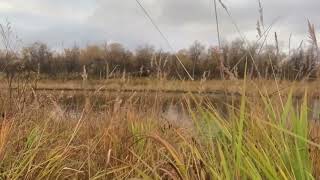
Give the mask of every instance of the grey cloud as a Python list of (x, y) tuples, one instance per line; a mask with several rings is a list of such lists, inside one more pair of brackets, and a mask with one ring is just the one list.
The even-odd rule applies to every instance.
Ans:
[[(319, 22), (320, 18), (318, 14), (318, 10), (320, 6), (320, 1), (315, 0), (311, 0), (307, 3), (302, 0), (270, 0), (266, 1), (263, 1), (264, 11), (266, 26), (280, 16), (277, 26), (290, 26), (290, 29), (299, 33), (305, 30), (306, 19), (309, 18), (315, 22)], [(174, 0), (170, 1), (162, 0), (163, 10), (161, 15), (158, 20), (160, 22), (172, 26), (185, 26), (197, 24), (206, 26), (212, 24), (214, 25), (215, 21), (213, 15), (212, 3), (208, 0), (200, 0), (196, 1), (192, 0)], [(226, 1), (225, 3), (234, 19), (243, 31), (249, 31), (255, 28), (257, 20), (259, 16), (258, 11), (258, 0), (245, 1), (233, 0), (231, 1)], [(225, 28), (223, 30), (227, 32), (234, 28), (230, 22), (230, 19), (220, 5), (219, 10), (220, 21)]]
[[(24, 11), (21, 7), (25, 1), (19, 0), (7, 1), (13, 3), (16, 9), (9, 12), (1, 12), (0, 16), (12, 19), (27, 41), (38, 40), (46, 41), (52, 44), (57, 41), (65, 41), (71, 44), (75, 41), (84, 44), (88, 42), (116, 41), (121, 42), (131, 48), (146, 43), (152, 44), (167, 49), (169, 49), (165, 42), (146, 17), (134, 0), (97, 0), (93, 1), (81, 0), (30, 0), (28, 5), (29, 9)], [(217, 44), (215, 21), (213, 14), (213, 0), (140, 0), (166, 36), (175, 48), (179, 48), (186, 47), (195, 40), (199, 40), (207, 44)], [(292, 33), (297, 41), (305, 37), (307, 32), (307, 20), (308, 18), (317, 25), (318, 30), (320, 26), (320, 18), (318, 11), (320, 4), (320, 0), (308, 0), (308, 2), (301, 0), (262, 0), (264, 10), (265, 26), (270, 25), (276, 18), (280, 17), (274, 26), (272, 32), (277, 31), (281, 41), (287, 41), (290, 33)], [(242, 33), (251, 40), (256, 39), (256, 23), (259, 16), (257, 0), (224, 0), (231, 14), (234, 21), (239, 27)], [(223, 39), (229, 40), (239, 36), (230, 18), (223, 9), (219, 5), (219, 17)]]
[(119, 0), (115, 1), (107, 0), (108, 1), (101, 0), (97, 0), (97, 8), (94, 14), (89, 18), (88, 23), (92, 26), (102, 30), (110, 40), (120, 41), (126, 44), (131, 47), (140, 45), (146, 43), (148, 43), (163, 46), (163, 42), (160, 37), (155, 30), (150, 24), (149, 20), (145, 18), (145, 15), (137, 5), (135, 1)]
[[(212, 0), (159, 0), (155, 2), (147, 4), (148, 1), (141, 1), (162, 30), (173, 43), (175, 47), (183, 47), (187, 46), (193, 41), (197, 39), (209, 44), (216, 44), (216, 31)], [(276, 0), (263, 1), (264, 10), (265, 26), (268, 27), (275, 19), (280, 18), (273, 27), (272, 32), (277, 31), (281, 36), (278, 38), (282, 41), (287, 41), (289, 34), (292, 33), (297, 37), (301, 38), (307, 32), (306, 21), (308, 17), (314, 22), (320, 22), (319, 16), (317, 16), (318, 7), (320, 7), (320, 1), (313, 0), (309, 3), (299, 0), (284, 0), (280, 1)], [(139, 10), (134, 1), (127, 3), (123, 0), (118, 0), (117, 2), (111, 1), (100, 1), (99, 6), (94, 18), (98, 19), (104, 18), (109, 25), (104, 25), (109, 32), (114, 32), (111, 34), (127, 34), (127, 29), (131, 30), (129, 37), (137, 37), (135, 39), (140, 36), (145, 40), (152, 43), (163, 40), (154, 37), (160, 37), (157, 33)], [(234, 20), (243, 34), (244, 34), (252, 40), (256, 38), (256, 24), (259, 17), (257, 0), (231, 0), (224, 1)], [(230, 40), (231, 37), (236, 39), (239, 35), (230, 18), (219, 4), (219, 15), (222, 35), (224, 39)], [(109, 12), (102, 11), (100, 10), (109, 7)], [(111, 14), (117, 14), (117, 11), (122, 13), (116, 17)]]

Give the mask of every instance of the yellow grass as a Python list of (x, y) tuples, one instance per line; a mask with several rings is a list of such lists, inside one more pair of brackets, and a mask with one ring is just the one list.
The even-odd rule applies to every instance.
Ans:
[[(35, 92), (29, 88), (24, 95), (13, 93), (13, 101), (9, 101), (6, 91), (1, 93), (0, 111), (6, 111), (8, 115), (5, 120), (1, 118), (0, 139), (0, 179), (49, 179), (53, 178), (62, 179), (127, 179), (131, 178), (154, 179), (275, 179), (311, 179), (319, 176), (320, 148), (319, 123), (307, 120), (307, 103), (301, 103), (298, 109), (290, 100), (290, 93), (283, 91), (281, 96), (268, 97), (269, 91), (273, 92), (273, 87), (265, 88), (266, 92), (258, 85), (251, 85), (249, 81), (246, 85), (248, 90), (256, 93), (260, 92), (260, 96), (253, 98), (242, 94), (242, 97), (225, 97), (225, 102), (217, 102), (195, 95), (184, 95), (174, 101), (168, 97), (156, 93), (152, 96), (138, 95), (125, 96), (120, 93), (111, 95), (107, 92), (75, 92), (74, 96), (80, 95), (85, 97), (83, 102), (78, 103), (76, 116), (66, 110), (61, 92)], [(163, 107), (169, 104), (181, 104), (192, 118), (173, 121), (164, 116)], [(239, 81), (235, 82), (207, 81), (206, 85), (219, 90), (224, 90), (223, 86), (229, 84), (237, 92), (242, 90), (243, 82)], [(166, 81), (164, 88), (170, 88), (174, 86), (180, 89), (191, 88), (196, 88), (198, 82), (188, 82)], [(150, 80), (137, 80), (126, 86), (143, 88), (141, 83), (145, 83), (146, 88), (155, 88), (157, 82)], [(38, 85), (57, 87), (63, 86), (62, 82), (47, 81)], [(95, 106), (97, 100), (106, 101), (106, 105), (97, 110)], [(94, 82), (93, 86), (100, 86), (111, 82)], [(276, 83), (271, 81), (264, 81), (264, 86)], [(190, 121), (188, 125), (183, 125), (183, 121)], [(223, 104), (227, 105), (223, 115)], [(8, 102), (15, 104), (8, 108)], [(99, 99), (95, 98), (96, 94), (100, 94)], [(302, 88), (295, 85), (296, 90)], [(120, 83), (113, 80), (114, 84)], [(20, 105), (25, 102), (25, 106)]]

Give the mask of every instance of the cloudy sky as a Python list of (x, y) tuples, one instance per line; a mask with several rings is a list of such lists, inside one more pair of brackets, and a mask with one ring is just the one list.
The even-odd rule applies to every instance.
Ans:
[[(100, 43), (114, 41), (123, 43), (128, 48), (133, 48), (146, 43), (154, 45), (159, 48), (168, 49), (168, 45), (152, 25), (138, 5), (135, 0), (0, 0), (0, 22), (3, 23), (8, 19), (13, 25), (14, 30), (26, 45), (36, 41), (47, 43), (52, 48), (57, 48), (73, 46), (75, 44), (82, 46), (94, 43)], [(217, 44), (217, 35), (215, 27), (215, 19), (213, 15), (213, 0), (139, 0), (150, 14), (156, 23), (175, 49), (187, 47), (195, 40), (199, 40), (206, 44)], [(315, 24), (317, 29), (320, 29), (320, 16), (319, 12), (320, 4), (320, 0), (262, 0), (264, 10), (265, 26), (267, 27), (277, 19), (275, 24), (272, 29), (272, 34), (276, 31), (283, 47), (285, 47), (291, 33), (293, 34), (292, 38), (293, 44), (299, 44), (299, 42), (307, 37), (307, 19), (310, 19)], [(228, 17), (224, 10), (219, 5), (219, 11), (222, 36), (224, 40), (231, 40), (239, 37), (233, 22), (238, 25), (241, 32), (248, 40), (257, 40), (256, 24), (259, 17), (257, 0), (222, 0), (229, 10), (233, 18)]]

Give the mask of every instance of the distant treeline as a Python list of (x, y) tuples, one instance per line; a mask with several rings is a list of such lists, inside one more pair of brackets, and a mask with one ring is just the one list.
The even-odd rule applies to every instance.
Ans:
[(9, 78), (21, 74), (29, 74), (33, 73), (41, 74), (41, 77), (70, 79), (81, 78), (81, 74), (87, 73), (89, 79), (103, 79), (125, 77), (155, 77), (173, 79), (218, 79), (243, 78), (246, 72), (248, 78), (263, 78), (268, 79), (276, 77), (282, 79), (287, 79), (292, 80), (296, 79), (313, 78), (317, 76), (318, 56), (318, 52), (316, 47), (312, 46), (305, 48), (292, 49), (289, 53), (283, 53), (277, 45), (263, 45), (253, 43), (249, 45), (241, 40), (237, 40), (230, 43), (225, 43), (221, 48), (213, 47), (206, 47), (197, 41), (188, 48), (180, 50), (175, 53), (158, 50), (149, 45), (142, 46), (133, 51), (128, 50), (122, 45), (118, 43), (114, 43), (102, 45), (91, 45), (84, 48), (75, 47), (65, 49), (60, 52), (51, 51), (46, 44), (40, 43), (36, 43), (24, 48), (19, 52), (1, 51), (0, 56), (0, 71)]

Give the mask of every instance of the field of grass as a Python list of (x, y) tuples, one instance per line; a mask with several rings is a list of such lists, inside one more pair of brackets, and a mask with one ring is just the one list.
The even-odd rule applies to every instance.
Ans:
[[(233, 90), (240, 93), (238, 101), (224, 101), (227, 109), (225, 114), (221, 114), (217, 106), (211, 101), (201, 100), (190, 94), (183, 95), (180, 101), (190, 117), (190, 125), (186, 126), (166, 120), (161, 114), (164, 97), (158, 96), (138, 100), (134, 95), (126, 97), (126, 101), (111, 100), (104, 98), (111, 103), (98, 111), (93, 107), (95, 92), (79, 92), (85, 97), (84, 102), (76, 116), (71, 116), (64, 112), (55, 95), (48, 92), (43, 95), (29, 88), (19, 93), (14, 93), (11, 100), (5, 91), (0, 93), (0, 111), (2, 115), (0, 122), (0, 179), (127, 179), (132, 178), (147, 179), (320, 179), (320, 124), (310, 118), (310, 111), (308, 100), (311, 96), (309, 91), (317, 91), (306, 87), (315, 87), (317, 83), (298, 83), (280, 82), (279, 86), (288, 88), (279, 95), (275, 81), (266, 81), (258, 83), (239, 81), (206, 81), (206, 90)], [(123, 85), (131, 89), (149, 89), (197, 91), (201, 88), (201, 82), (189, 82), (167, 81), (162, 85), (160, 81), (144, 80), (135, 80)], [(49, 82), (39, 82), (39, 87), (64, 88), (82, 87), (76, 82)], [(104, 85), (108, 88), (121, 89), (121, 81), (114, 80), (106, 82), (91, 82), (91, 86), (96, 87)], [(299, 91), (302, 95), (301, 103), (295, 104), (294, 91)], [(258, 95), (254, 98), (249, 97), (246, 92), (253, 92)], [(270, 98), (270, 92), (276, 92), (274, 97)], [(100, 92), (102, 96), (107, 96), (107, 92)]]

